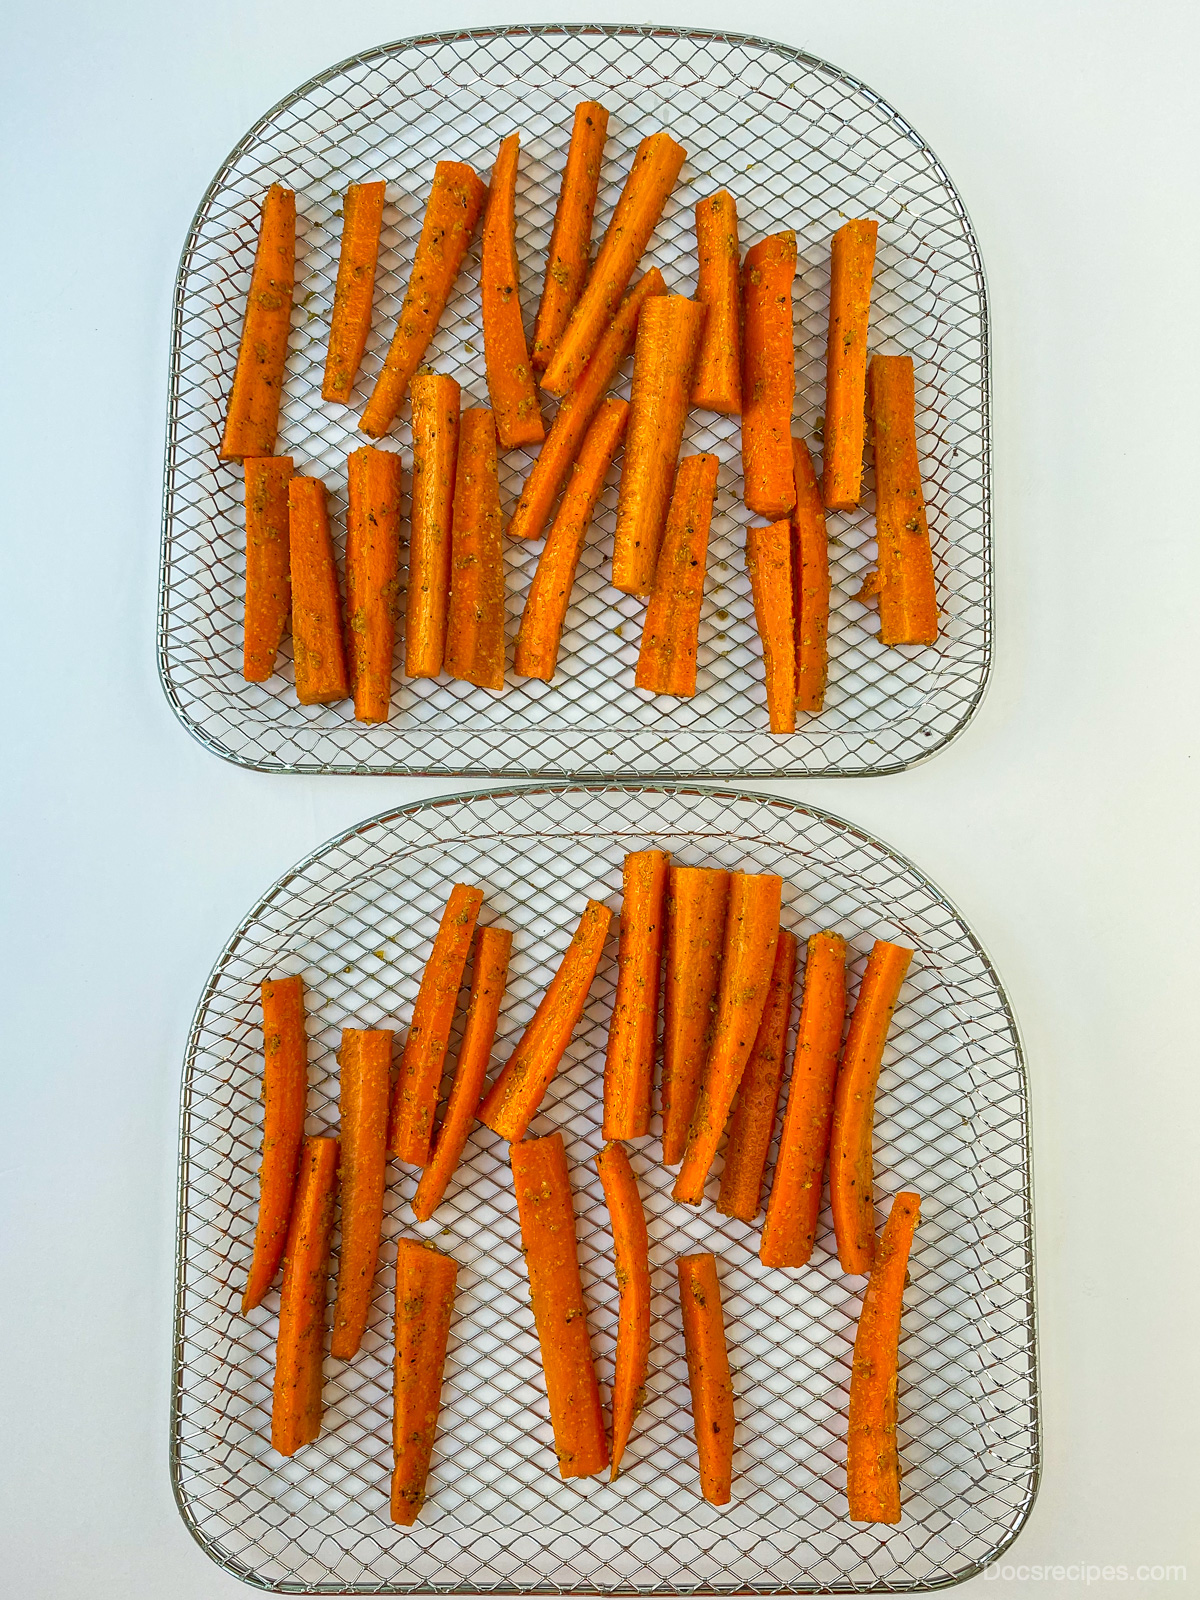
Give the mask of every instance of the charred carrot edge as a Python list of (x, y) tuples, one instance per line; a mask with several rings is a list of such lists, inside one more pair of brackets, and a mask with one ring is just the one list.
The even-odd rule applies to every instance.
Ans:
[(592, 100), (577, 105), (547, 258), (545, 281), (535, 324), (531, 358), (534, 373), (543, 373), (583, 288), (589, 263), (592, 227), (609, 114), (605, 108)]
[(515, 192), (520, 134), (514, 133), (502, 140), (493, 169), (483, 224), (481, 278), (481, 295), (487, 384), (500, 445), (503, 449), (540, 442), (545, 437), (521, 315), (515, 227)]
[(713, 1505), (730, 1503), (735, 1422), (732, 1386), (716, 1262), (713, 1254), (703, 1253), (677, 1258), (681, 1305), (702, 1496)]
[(931, 551), (916, 441), (913, 361), (908, 356), (872, 356), (867, 386), (875, 455), (878, 570), (873, 584), (869, 579), (862, 595), (878, 592), (882, 640), (885, 645), (936, 643), (938, 635), (938, 612)]
[(791, 230), (767, 238), (748, 250), (743, 267), (743, 366), (742, 449), (745, 505), (753, 512), (774, 519), (788, 514), (795, 503), (796, 492), (791, 440), (791, 417), (795, 391), (795, 371), (792, 294), (797, 261), (796, 235)]
[(389, 1144), (392, 1154), (402, 1162), (424, 1167), (429, 1160), (438, 1094), (459, 991), (484, 892), (468, 884), (453, 885), (421, 981), (393, 1092)]
[(797, 711), (819, 713), (823, 708), (828, 672), (827, 644), (830, 592), (828, 542), (823, 503), (806, 442), (792, 438), (797, 500), (791, 517), (793, 602), (795, 633), (796, 689), (795, 703)]
[(651, 1287), (648, 1232), (643, 1205), (629, 1157), (621, 1144), (609, 1143), (594, 1157), (610, 1215), (614, 1246), (614, 1263), (619, 1292), (619, 1311), (612, 1398), (612, 1432), (610, 1480), (615, 1480), (634, 1422), (645, 1403), (651, 1327)]
[(604, 1079), (602, 1136), (607, 1140), (637, 1138), (649, 1133), (658, 1019), (665, 912), (665, 897), (670, 855), (660, 849), (627, 853), (623, 865), (623, 897), (620, 918), (617, 983), (607, 1043)]
[(413, 458), (405, 644), (405, 674), (414, 678), (436, 677), (442, 672), (450, 588), (452, 521), (460, 416), (460, 387), (452, 377), (433, 374), (416, 374), (411, 381)]
[(410, 1238), (401, 1238), (397, 1250), (396, 1279), (393, 1440), (394, 1466), (391, 1483), (390, 1520), (402, 1526), (413, 1526), (422, 1508), (437, 1425), (449, 1330), (453, 1314), (458, 1263), (431, 1246)]
[(332, 1138), (305, 1138), (284, 1261), (272, 1402), (271, 1444), (281, 1455), (289, 1456), (318, 1437), (321, 1425), (323, 1344), (327, 1303), (329, 1250), (334, 1216), (339, 1141)]
[(684, 457), (679, 463), (645, 617), (634, 685), (655, 693), (687, 697), (695, 695), (699, 624), (702, 607), (708, 542), (719, 462), (713, 454)]
[(753, 1047), (768, 996), (779, 929), (782, 881), (778, 875), (731, 873), (720, 982), (711, 1045), (705, 1065), (680, 1172), (672, 1192), (674, 1199), (698, 1205), (748, 1058)]
[(913, 1236), (920, 1219), (920, 1195), (907, 1191), (897, 1194), (884, 1229), (863, 1302), (855, 1340), (850, 1388), (847, 1448), (847, 1496), (851, 1521), (895, 1524), (901, 1520), (900, 1470), (896, 1436), (898, 1404), (898, 1357), (904, 1289)]
[(246, 577), (244, 612), (243, 678), (253, 682), (266, 682), (274, 672), (276, 655), (286, 629), (291, 603), (288, 503), (288, 484), (293, 472), (293, 457), (246, 457), (245, 462)]
[(275, 451), (294, 290), (296, 205), (294, 191), (272, 184), (263, 202), (259, 235), (238, 356), (219, 455), (224, 460), (272, 456)]
[(505, 666), (505, 578), (503, 561), (495, 428), (492, 413), (486, 408), (466, 408), (461, 415), (452, 522), (450, 587), (443, 668), (450, 676), (490, 690), (503, 690)]
[(450, 161), (438, 161), (414, 258), (413, 268), (389, 352), (358, 427), (363, 432), (378, 439), (387, 433), (398, 414), (410, 381), (421, 362), (447, 304), (487, 196), (487, 188), (469, 165)]
[(346, 558), (348, 663), (356, 720), (369, 723), (386, 723), (389, 714), (399, 585), (401, 464), (398, 454), (365, 446), (351, 453), (348, 459), (348, 501)]
[(514, 650), (514, 674), (550, 682), (555, 673), (562, 634), (586, 534), (608, 470), (625, 431), (629, 408), (628, 402), (610, 395), (602, 402), (586, 434), (535, 571), (526, 600)]
[(846, 946), (842, 936), (826, 930), (809, 937), (796, 1051), (777, 1158), (760, 1244), (760, 1261), (771, 1267), (801, 1267), (809, 1261), (814, 1246), (831, 1131), (833, 1093), (846, 1006), (845, 966)]
[(510, 1155), (534, 1317), (538, 1335), (560, 1476), (565, 1479), (595, 1475), (610, 1463), (588, 1331), (587, 1314), (579, 1268), (572, 1193), (562, 1135), (556, 1131), (546, 1137), (511, 1144)]
[(343, 226), (322, 392), (323, 400), (348, 404), (371, 328), (373, 298), (386, 185), (381, 181), (348, 185), (343, 201)]
[(791, 528), (789, 521), (779, 521), (766, 528), (750, 527), (746, 529), (746, 567), (750, 580), (757, 627), (762, 645), (769, 725), (771, 733), (795, 732), (795, 629), (793, 615)]
[(325, 485), (318, 479), (295, 475), (289, 482), (289, 551), (292, 593), (292, 632), (296, 691), (301, 704), (319, 704), (346, 699), (349, 693), (342, 634), (341, 607), (335, 558), (329, 527)]
[(259, 1305), (270, 1287), (284, 1252), (297, 1179), (307, 1098), (307, 1045), (305, 1025), (303, 979), (295, 976), (264, 981), (261, 986), (264, 1044), (263, 1096), (264, 1116), (259, 1208), (252, 1258), (241, 1307), (243, 1315)]
[(447, 1107), (429, 1161), (424, 1170), (412, 1202), (414, 1216), (420, 1221), (428, 1221), (441, 1201), (461, 1157), (482, 1094), (506, 984), (513, 934), (496, 926), (476, 930), (471, 987), (461, 1044)]
[(841, 1269), (849, 1274), (869, 1273), (875, 1254), (875, 1219), (873, 1197), (873, 1120), (875, 1095), (883, 1051), (897, 998), (914, 951), (877, 939), (869, 958), (849, 1027), (835, 1085), (829, 1163), (830, 1200)]
[(339, 1103), (341, 1144), (340, 1181), (341, 1242), (331, 1348), (333, 1358), (348, 1361), (358, 1352), (369, 1315), (381, 1237), (384, 1203), (393, 1031), (348, 1029), (343, 1031), (339, 1055), (340, 1079)]
[(870, 220), (851, 220), (835, 231), (831, 244), (831, 271), (823, 455), (822, 494), (825, 507), (848, 511), (859, 505), (864, 450), (867, 338), (878, 223)]
[(730, 415), (739, 415), (742, 407), (741, 382), (741, 313), (739, 287), (740, 265), (737, 212), (734, 198), (724, 189), (700, 201), (695, 207), (698, 265), (696, 299), (708, 308), (695, 368), (691, 397), (692, 405)]
[(724, 944), (730, 875), (725, 869), (671, 866), (668, 880), (666, 953), (664, 987), (661, 1099), (663, 1163), (672, 1166), (682, 1160), (705, 1062), (711, 1042)]
[(599, 964), (611, 920), (611, 911), (601, 902), (589, 899), (574, 935), (543, 998), (517, 1046), (480, 1105), (477, 1115), (481, 1123), (510, 1142), (522, 1139), (558, 1067), (585, 1006), (587, 996)]

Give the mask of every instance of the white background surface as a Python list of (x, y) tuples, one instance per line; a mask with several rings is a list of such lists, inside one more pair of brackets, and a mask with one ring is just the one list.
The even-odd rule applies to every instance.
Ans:
[[(1043, 1491), (1006, 1563), (1187, 1564), (1185, 1583), (1093, 1582), (1092, 1595), (1200, 1589), (1195, 1188), (1197, 1125), (1197, 515), (1197, 12), (1191, 4), (840, 0), (838, 4), (656, 0), (654, 7), (457, 3), (424, 12), (368, 0), (210, 0), (204, 5), (8, 0), (3, 23), (3, 449), (4, 851), (3, 1392), (0, 1591), (14, 1600), (211, 1600), (240, 1592), (190, 1541), (170, 1500), (166, 1451), (178, 1076), (189, 1018), (212, 959), (253, 898), (298, 857), (362, 816), (464, 783), (265, 777), (220, 764), (175, 724), (154, 676), (153, 631), (169, 310), (173, 274), (192, 211), (224, 154), (263, 111), (309, 75), (356, 51), (412, 32), (506, 20), (681, 22), (761, 33), (822, 55), (882, 92), (941, 155), (976, 224), (990, 283), (994, 332), (998, 653), (988, 700), (961, 742), (919, 770), (892, 779), (765, 785), (847, 815), (915, 859), (959, 904), (994, 957), (1021, 1021), (1032, 1075), (1045, 1441)], [(1063, 1584), (976, 1581), (972, 1593), (1044, 1592)]]

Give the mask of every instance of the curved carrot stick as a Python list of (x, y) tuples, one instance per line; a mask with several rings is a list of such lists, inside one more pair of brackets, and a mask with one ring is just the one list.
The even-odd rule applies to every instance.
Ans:
[(604, 1079), (602, 1136), (607, 1140), (637, 1138), (649, 1133), (665, 917), (665, 895), (670, 856), (660, 849), (627, 853), (623, 865), (623, 897), (620, 921), (617, 985), (608, 1037)]
[(505, 579), (503, 562), (495, 427), (491, 411), (485, 408), (468, 408), (461, 413), (451, 540), (451, 578), (443, 669), (451, 676), (491, 690), (503, 690), (505, 663)]
[(403, 1526), (413, 1526), (425, 1499), (425, 1489), (437, 1426), (449, 1329), (453, 1314), (457, 1263), (431, 1246), (410, 1238), (401, 1238), (397, 1246), (395, 1333), (393, 1440), (394, 1465), (390, 1500), (391, 1521)]
[(745, 503), (750, 510), (772, 519), (787, 515), (795, 503), (796, 492), (791, 442), (791, 417), (795, 391), (795, 371), (792, 294), (797, 258), (795, 232), (789, 231), (766, 238), (748, 250), (742, 270), (744, 312), (742, 446)]
[(393, 1031), (345, 1029), (339, 1054), (341, 1158), (340, 1175), (341, 1244), (331, 1347), (333, 1358), (350, 1361), (359, 1349), (369, 1315), (381, 1237), (386, 1170)]
[(936, 643), (938, 635), (938, 614), (929, 536), (916, 443), (913, 361), (908, 356), (872, 356), (866, 383), (875, 454), (878, 570), (869, 577), (856, 599), (878, 593), (881, 624), (880, 638), (885, 645)]
[(696, 299), (708, 308), (697, 359), (691, 394), (691, 405), (734, 416), (741, 413), (741, 311), (739, 289), (739, 247), (736, 205), (729, 192), (722, 190), (698, 203), (695, 208), (698, 261)]
[(265, 457), (275, 453), (294, 288), (296, 203), (294, 191), (272, 184), (265, 197), (238, 358), (219, 455), (222, 460), (240, 460), (248, 456)]
[(348, 459), (348, 502), (346, 558), (348, 663), (356, 720), (371, 723), (385, 723), (389, 715), (399, 581), (401, 462), (398, 454), (365, 446), (351, 453)]
[(252, 1258), (241, 1307), (243, 1315), (259, 1305), (268, 1290), (283, 1256), (297, 1179), (307, 1098), (307, 1043), (305, 1025), (303, 980), (298, 976), (264, 980), (261, 987), (264, 1045), (263, 1097), (264, 1117), (259, 1209)]
[(321, 1428), (323, 1343), (328, 1287), (328, 1258), (333, 1223), (338, 1161), (338, 1140), (314, 1136), (304, 1141), (294, 1206), (285, 1251), (272, 1401), (271, 1444), (281, 1455), (289, 1456), (318, 1437)]
[(750, 579), (756, 622), (762, 646), (769, 725), (771, 733), (791, 733), (795, 731), (795, 630), (793, 614), (791, 547), (791, 527), (788, 521), (778, 521), (767, 528), (749, 527), (746, 531), (746, 567)]
[(689, 697), (695, 695), (699, 623), (702, 607), (708, 539), (719, 464), (716, 455), (685, 456), (679, 463), (647, 608), (635, 677), (635, 686), (657, 693)]
[(731, 873), (723, 869), (671, 866), (668, 879), (666, 956), (664, 982), (663, 1059), (661, 1088), (662, 1161), (671, 1166), (682, 1160), (712, 1034), (719, 986)]
[(547, 259), (545, 282), (537, 316), (532, 347), (532, 366), (535, 373), (543, 373), (583, 289), (589, 261), (592, 226), (609, 114), (605, 108), (592, 100), (577, 105)]
[(291, 605), (288, 502), (288, 485), (293, 473), (293, 457), (247, 457), (244, 462), (246, 537), (246, 580), (244, 614), (243, 678), (253, 682), (266, 682), (274, 672), (276, 655), (286, 627)]
[(870, 220), (851, 220), (835, 231), (831, 244), (831, 268), (822, 486), (824, 506), (845, 511), (856, 507), (860, 499), (864, 449), (867, 336), (878, 223)]
[(735, 1422), (732, 1385), (715, 1257), (707, 1252), (677, 1258), (680, 1295), (702, 1495), (712, 1505), (730, 1503)]
[(371, 328), (373, 297), (386, 185), (379, 181), (348, 185), (343, 202), (343, 226), (329, 340), (322, 390), (322, 399), (348, 404)]
[(792, 442), (797, 498), (791, 517), (792, 549), (793, 610), (795, 629), (796, 686), (795, 710), (818, 714), (823, 708), (828, 668), (827, 642), (830, 593), (828, 542), (823, 503), (807, 444), (794, 437)]
[(341, 608), (335, 559), (329, 527), (325, 486), (319, 479), (296, 476), (289, 481), (289, 556), (291, 573), (294, 668), (297, 697), (302, 705), (328, 703), (346, 698), (349, 692), (342, 637)]
[(619, 1292), (619, 1314), (612, 1398), (612, 1453), (610, 1481), (615, 1480), (634, 1422), (645, 1402), (651, 1326), (651, 1287), (648, 1233), (644, 1210), (633, 1169), (622, 1145), (609, 1142), (595, 1157), (610, 1215), (614, 1246), (614, 1263)]
[(502, 140), (492, 173), (483, 226), (481, 291), (487, 385), (501, 448), (540, 442), (545, 436), (522, 322), (515, 227), (515, 192), (520, 134), (514, 133)]
[(413, 459), (405, 647), (405, 674), (414, 678), (436, 677), (442, 672), (450, 586), (453, 501), (460, 421), (460, 388), (456, 381), (448, 376), (418, 373), (411, 379)]

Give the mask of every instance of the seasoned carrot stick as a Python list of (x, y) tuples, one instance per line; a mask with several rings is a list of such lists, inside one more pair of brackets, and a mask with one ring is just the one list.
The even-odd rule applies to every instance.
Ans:
[(796, 237), (792, 230), (766, 238), (748, 250), (742, 270), (744, 322), (743, 333), (742, 444), (745, 505), (760, 515), (777, 518), (791, 512), (796, 494), (791, 442), (791, 417), (795, 391), (795, 376), (792, 293), (797, 261)]
[(322, 389), (322, 399), (348, 404), (371, 327), (373, 298), (386, 186), (382, 181), (348, 185), (343, 202), (343, 226), (338, 270), (332, 312), (330, 336)]
[(699, 1205), (704, 1186), (745, 1067), (756, 1038), (769, 991), (779, 928), (782, 881), (778, 875), (731, 873), (720, 982), (711, 1046), (706, 1060), (681, 1168), (672, 1193), (676, 1200)]
[(670, 856), (662, 850), (646, 850), (626, 854), (623, 865), (623, 897), (620, 921), (617, 985), (607, 1043), (604, 1080), (602, 1136), (607, 1140), (642, 1137), (649, 1132), (665, 920), (665, 897)]
[(628, 402), (610, 395), (602, 402), (585, 437), (532, 580), (521, 619), (514, 652), (514, 672), (518, 675), (550, 682), (554, 676), (563, 629), (585, 537), (610, 464), (625, 431), (629, 408)]
[(809, 1261), (815, 1241), (831, 1127), (833, 1094), (846, 1005), (845, 970), (846, 941), (837, 933), (819, 932), (808, 939), (803, 998), (790, 1088), (759, 1253), (762, 1264), (774, 1267), (801, 1267)]
[(898, 1402), (898, 1355), (904, 1289), (913, 1236), (920, 1219), (920, 1196), (906, 1190), (895, 1196), (864, 1297), (855, 1341), (850, 1389), (847, 1447), (847, 1493), (850, 1521), (896, 1524), (901, 1520), (899, 1460), (896, 1437)]
[(328, 1258), (334, 1216), (339, 1142), (334, 1138), (311, 1137), (304, 1140), (295, 1199), (285, 1250), (272, 1402), (271, 1444), (281, 1455), (289, 1456), (318, 1437), (321, 1428), (323, 1343), (328, 1289)]
[(394, 1466), (391, 1484), (390, 1513), (392, 1521), (402, 1526), (413, 1526), (422, 1507), (438, 1419), (449, 1330), (453, 1314), (457, 1263), (431, 1246), (410, 1238), (401, 1238), (397, 1247), (395, 1335), (393, 1442)]
[(751, 585), (757, 627), (762, 645), (766, 694), (770, 730), (773, 734), (795, 732), (795, 633), (793, 606), (790, 522), (779, 521), (766, 528), (752, 527), (746, 529), (746, 565)]
[(380, 1244), (384, 1202), (393, 1031), (345, 1029), (339, 1054), (341, 1159), (340, 1176), (341, 1244), (331, 1349), (334, 1359), (349, 1360), (357, 1353), (368, 1320)]
[(240, 347), (219, 456), (225, 460), (272, 456), (275, 452), (294, 289), (296, 204), (294, 191), (272, 184), (265, 198)]
[(471, 988), (461, 1044), (447, 1107), (429, 1161), (425, 1167), (412, 1202), (414, 1216), (420, 1221), (428, 1221), (441, 1201), (462, 1153), (480, 1102), (506, 984), (513, 934), (500, 928), (488, 927), (476, 930)]
[(405, 673), (412, 678), (436, 677), (442, 672), (450, 586), (453, 501), (460, 422), (460, 387), (452, 377), (433, 374), (415, 374), (411, 382), (413, 461), (405, 649)]
[(484, 217), (482, 237), (481, 293), (487, 384), (500, 445), (504, 449), (540, 442), (545, 436), (522, 320), (515, 228), (515, 194), (520, 134), (514, 133), (502, 139), (492, 173)]
[(402, 1162), (424, 1167), (429, 1160), (438, 1094), (459, 991), (484, 891), (468, 884), (453, 885), (422, 978), (393, 1091), (389, 1144), (393, 1155)]
[(868, 323), (878, 226), (874, 220), (851, 220), (835, 231), (831, 244), (831, 269), (822, 485), (824, 506), (847, 511), (859, 505), (863, 464)]
[(461, 414), (452, 524), (450, 589), (443, 668), (451, 676), (491, 690), (503, 690), (505, 663), (505, 589), (497, 467), (496, 435), (492, 412), (486, 408), (467, 408)]
[(484, 1125), (511, 1142), (522, 1139), (558, 1067), (585, 1006), (589, 990), (597, 970), (612, 916), (604, 903), (589, 899), (575, 932), (556, 973), (523, 1036), (480, 1105), (477, 1116)]
[(423, 358), (448, 301), (487, 196), (487, 189), (469, 165), (450, 161), (438, 161), (408, 284), (392, 343), (358, 429), (378, 439), (388, 432), (398, 414), (410, 381)]
[(797, 498), (791, 519), (792, 541), (791, 550), (795, 635), (796, 711), (819, 713), (823, 707), (828, 671), (827, 643), (830, 593), (828, 542), (823, 503), (809, 451), (803, 440), (792, 438)]
[(265, 682), (273, 675), (277, 651), (286, 627), (291, 604), (288, 504), (288, 485), (293, 473), (293, 457), (247, 457), (244, 461), (246, 537), (246, 585), (245, 589), (243, 675), (247, 681)]
[(357, 721), (385, 723), (389, 715), (399, 584), (401, 461), (397, 453), (364, 446), (349, 455), (346, 564), (349, 673)]
[(320, 704), (345, 699), (349, 693), (342, 636), (341, 605), (334, 552), (329, 528), (325, 486), (319, 479), (295, 476), (289, 482), (289, 549), (292, 595), (292, 629), (296, 691), (300, 704)]
[(873, 355), (870, 362), (867, 389), (875, 453), (878, 571), (869, 576), (857, 599), (878, 593), (882, 640), (885, 645), (934, 643), (938, 636), (938, 613), (928, 527), (916, 443), (913, 363), (910, 357)]
[(702, 606), (708, 541), (719, 462), (713, 454), (684, 457), (679, 464), (644, 621), (634, 685), (656, 693), (688, 697), (695, 695), (699, 623)]
[(532, 368), (537, 375), (544, 371), (583, 288), (589, 263), (592, 226), (609, 112), (595, 101), (585, 101), (576, 106), (572, 133), (547, 258), (545, 281), (535, 326), (532, 350)]
[(243, 1315), (259, 1305), (268, 1290), (283, 1256), (297, 1179), (307, 1098), (307, 1045), (305, 1025), (303, 980), (298, 976), (265, 980), (261, 986), (264, 1045), (263, 1099), (264, 1115), (259, 1209), (252, 1258), (241, 1307)]
[(676, 1258), (692, 1405), (694, 1434), (697, 1443), (702, 1496), (711, 1504), (722, 1505), (730, 1502), (735, 1423), (732, 1385), (715, 1257), (708, 1252)]
[(610, 1215), (614, 1246), (614, 1263), (619, 1292), (619, 1312), (612, 1400), (612, 1434), (610, 1482), (616, 1478), (634, 1421), (645, 1403), (651, 1324), (651, 1287), (648, 1233), (644, 1210), (633, 1169), (622, 1145), (609, 1142), (595, 1157)]
[(875, 1255), (875, 1217), (873, 1199), (873, 1123), (875, 1095), (883, 1051), (898, 995), (914, 951), (877, 939), (872, 950), (851, 1019), (835, 1085), (829, 1163), (830, 1198), (839, 1260), (844, 1273), (869, 1273)]
[(722, 190), (698, 203), (694, 209), (699, 264), (696, 299), (708, 308), (697, 359), (691, 394), (692, 405), (734, 416), (741, 413), (741, 313), (739, 287), (739, 246), (736, 204), (729, 192)]
[(725, 869), (671, 866), (668, 881), (661, 1098), (663, 1163), (672, 1166), (682, 1160), (705, 1062), (711, 1044), (724, 943), (730, 876)]
[(557, 1131), (546, 1137), (511, 1144), (510, 1155), (533, 1311), (540, 1347), (560, 1475), (563, 1479), (595, 1475), (608, 1465), (609, 1457), (587, 1325), (587, 1313), (579, 1269), (572, 1194), (562, 1134)]

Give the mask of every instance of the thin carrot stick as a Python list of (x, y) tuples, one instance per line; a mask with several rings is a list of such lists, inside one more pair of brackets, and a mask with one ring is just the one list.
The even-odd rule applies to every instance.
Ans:
[(356, 720), (370, 723), (386, 723), (389, 714), (399, 585), (401, 462), (398, 454), (365, 446), (351, 453), (348, 459), (348, 500), (346, 556), (348, 661)]
[(711, 1045), (724, 942), (731, 874), (723, 869), (671, 866), (668, 881), (661, 1096), (662, 1161), (671, 1166), (682, 1160), (705, 1062)]
[(699, 626), (703, 597), (708, 540), (719, 462), (713, 454), (684, 457), (679, 464), (644, 621), (634, 685), (656, 693), (688, 697), (695, 695)]
[(358, 429), (378, 439), (388, 432), (398, 414), (410, 381), (421, 362), (447, 304), (487, 196), (487, 189), (469, 165), (450, 161), (437, 162), (408, 286), (392, 343)]
[(739, 246), (736, 201), (723, 189), (699, 202), (695, 208), (698, 262), (697, 299), (708, 308), (697, 359), (691, 394), (691, 405), (734, 416), (741, 413), (741, 312), (739, 288)]
[(769, 724), (771, 733), (795, 732), (795, 627), (793, 613), (791, 546), (791, 527), (789, 521), (779, 521), (766, 528), (752, 527), (746, 529), (746, 567), (750, 579), (757, 627), (762, 645)]
[(938, 612), (928, 528), (916, 443), (913, 362), (908, 356), (872, 356), (866, 382), (875, 456), (878, 570), (870, 575), (856, 599), (878, 593), (882, 642), (887, 645), (935, 643), (938, 636)]
[(830, 1199), (841, 1270), (849, 1274), (869, 1273), (875, 1254), (875, 1217), (873, 1199), (873, 1123), (875, 1095), (884, 1046), (899, 992), (914, 951), (877, 939), (864, 974), (842, 1054), (834, 1094), (829, 1165)]
[(534, 373), (542, 374), (582, 291), (587, 274), (593, 219), (609, 114), (605, 108), (592, 100), (577, 105), (547, 258), (546, 275), (535, 326), (531, 360)]
[(677, 1257), (682, 1313), (702, 1495), (710, 1504), (723, 1505), (730, 1503), (735, 1422), (732, 1385), (715, 1257), (710, 1252)]
[(796, 689), (795, 710), (818, 714), (823, 708), (828, 669), (828, 632), (830, 589), (828, 542), (823, 503), (809, 451), (803, 440), (792, 438), (797, 498), (791, 517), (793, 601), (795, 632)]
[(333, 1358), (349, 1361), (359, 1349), (369, 1315), (382, 1229), (387, 1153), (387, 1140), (393, 1031), (345, 1029), (339, 1054), (341, 1155), (340, 1174), (341, 1243), (331, 1351)]
[(482, 232), (481, 296), (487, 384), (500, 445), (504, 449), (540, 442), (545, 437), (522, 319), (519, 291), (519, 271), (516, 248), (515, 194), (520, 135), (515, 132), (502, 140), (492, 172)]
[(859, 505), (863, 464), (868, 321), (879, 223), (869, 220), (851, 220), (835, 231), (831, 244), (831, 269), (822, 487), (824, 506), (847, 511)]
[(791, 442), (791, 417), (795, 391), (795, 372), (792, 295), (797, 259), (796, 236), (791, 230), (765, 238), (747, 252), (742, 272), (744, 323), (743, 334), (742, 447), (745, 505), (758, 514), (772, 518), (784, 516), (794, 507), (796, 494)]
[(485, 408), (468, 408), (461, 413), (451, 540), (451, 578), (443, 669), (451, 676), (491, 690), (503, 690), (505, 665), (505, 589), (497, 467), (496, 436), (492, 412)]
[(391, 1483), (390, 1514), (392, 1521), (405, 1527), (414, 1525), (423, 1503), (440, 1408), (443, 1374), (456, 1287), (457, 1263), (431, 1246), (410, 1238), (402, 1238), (397, 1245), (396, 1285), (393, 1440), (394, 1466)]
[(610, 1481), (615, 1480), (634, 1422), (645, 1403), (650, 1344), (651, 1306), (648, 1230), (636, 1178), (622, 1145), (608, 1142), (595, 1158), (610, 1215), (614, 1246), (614, 1263), (619, 1292), (619, 1311), (612, 1399), (612, 1440)]
[(460, 388), (456, 381), (448, 376), (416, 373), (411, 381), (413, 457), (412, 494), (405, 644), (405, 673), (412, 678), (436, 677), (442, 672), (450, 586), (453, 501), (460, 421)]
[(607, 1043), (604, 1080), (602, 1136), (607, 1140), (642, 1137), (649, 1132), (665, 920), (665, 897), (670, 856), (660, 849), (627, 853), (624, 859), (617, 984)]
[(348, 404), (371, 328), (373, 298), (386, 186), (382, 181), (348, 185), (343, 201), (343, 227), (322, 393), (322, 399)]
[(266, 682), (274, 672), (276, 655), (286, 627), (291, 604), (288, 504), (288, 484), (293, 472), (293, 457), (247, 457), (244, 462), (246, 537), (246, 579), (244, 617), (243, 678), (253, 682)]
[(323, 1344), (328, 1290), (328, 1264), (337, 1182), (338, 1141), (332, 1138), (312, 1137), (305, 1139), (284, 1260), (272, 1403), (271, 1444), (280, 1455), (289, 1456), (318, 1437), (321, 1425)]
[(294, 191), (272, 184), (265, 197), (238, 358), (219, 456), (224, 460), (272, 456), (275, 452), (294, 289), (296, 204)]
[(480, 1105), (477, 1115), (481, 1123), (511, 1142), (522, 1139), (558, 1067), (585, 1006), (590, 987), (599, 964), (611, 920), (611, 911), (601, 902), (589, 899), (574, 935), (543, 998), (517, 1046)]
[(345, 699), (349, 693), (342, 636), (341, 605), (333, 546), (329, 528), (325, 486), (319, 479), (296, 476), (289, 481), (289, 552), (292, 594), (292, 629), (296, 691), (300, 704), (321, 704)]
[(546, 1137), (511, 1144), (510, 1154), (533, 1311), (539, 1340), (560, 1475), (563, 1479), (595, 1475), (608, 1465), (609, 1457), (587, 1325), (587, 1312), (579, 1270), (572, 1194), (562, 1134), (557, 1131)]
[(264, 1116), (259, 1208), (252, 1258), (241, 1307), (243, 1315), (260, 1304), (272, 1282), (284, 1252), (300, 1160), (307, 1095), (307, 1045), (305, 1025), (303, 979), (295, 976), (263, 981), (261, 988), (264, 1046), (263, 1094)]

